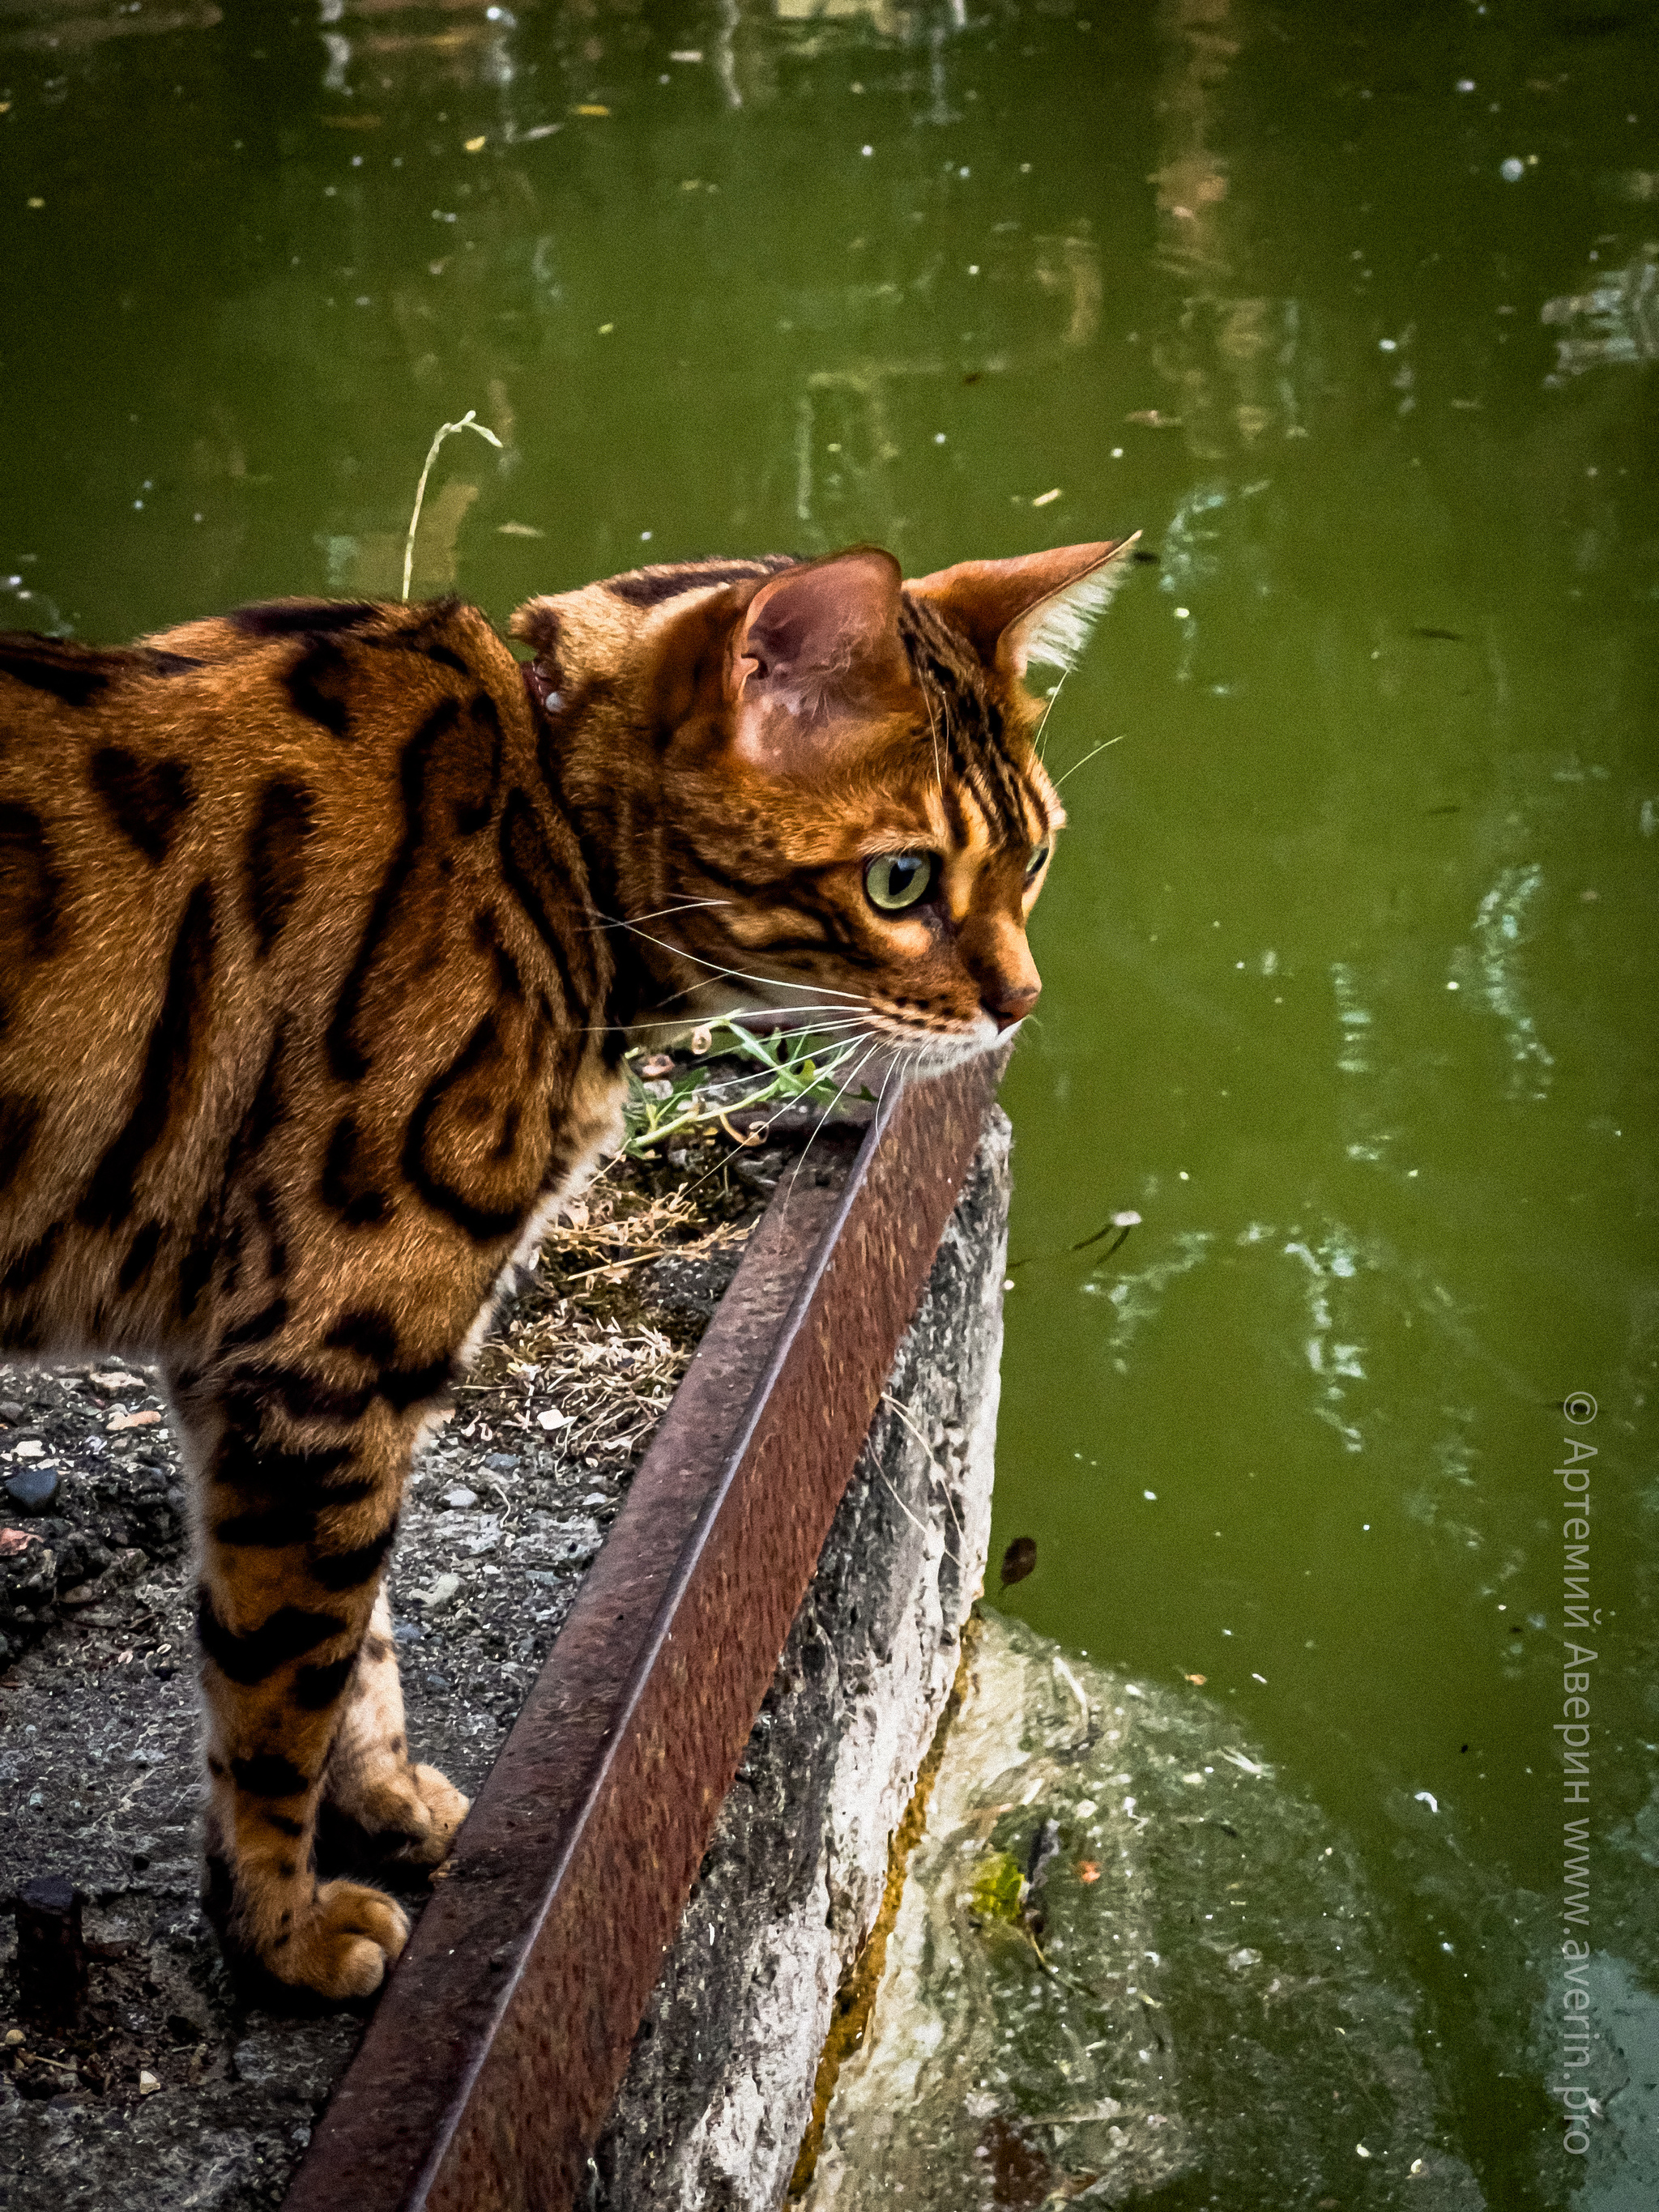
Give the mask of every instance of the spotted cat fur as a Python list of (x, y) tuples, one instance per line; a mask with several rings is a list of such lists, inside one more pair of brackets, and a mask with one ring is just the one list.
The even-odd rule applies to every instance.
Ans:
[[(380, 1889), (329, 1870), (331, 1844), (430, 1868), (449, 1850), (466, 1801), (409, 1749), (382, 1580), (409, 1462), (486, 1325), (513, 1261), (619, 1132), (625, 1052), (738, 1008), (785, 1010), (860, 1042), (870, 1081), (925, 1073), (996, 1042), (1037, 996), (1024, 924), (1062, 814), (1036, 755), (1025, 661), (1073, 651), (1124, 547), (1104, 543), (949, 569), (906, 586), (884, 552), (651, 568), (526, 605), (514, 620), (526, 665), (473, 606), (283, 600), (184, 625), (129, 649), (20, 635), (0, 638), (0, 1344), (46, 1358), (113, 1351), (161, 1362), (194, 1491), (208, 1789), (208, 1895), (234, 1965), (269, 1996), (333, 2002), (372, 1992), (408, 1933), (403, 1909)], [(896, 854), (929, 891), (902, 912), (874, 903), (870, 871)]]

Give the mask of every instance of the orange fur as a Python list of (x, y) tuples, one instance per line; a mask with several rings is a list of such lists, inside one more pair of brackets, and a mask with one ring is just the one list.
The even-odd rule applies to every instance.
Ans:
[[(944, 572), (907, 592), (885, 554), (641, 571), (520, 609), (514, 628), (537, 653), (526, 672), (476, 609), (276, 602), (109, 653), (40, 639), (0, 638), (0, 1340), (44, 1357), (112, 1348), (163, 1361), (198, 1497), (211, 1898), (234, 1960), (270, 1990), (338, 2000), (373, 1990), (407, 1932), (401, 1910), (372, 1887), (318, 1876), (317, 1841), (430, 1865), (448, 1848), (465, 1801), (409, 1753), (380, 1580), (410, 1455), (487, 1320), (511, 1259), (618, 1131), (624, 1049), (730, 1010), (794, 1008), (860, 1040), (873, 1073), (934, 1068), (991, 1044), (1028, 1010), (1039, 988), (1024, 930), (1061, 811), (1031, 744), (1036, 708), (1019, 683), (1035, 611), (1087, 586), (1116, 548)], [(901, 912), (875, 902), (900, 878), (927, 891)]]

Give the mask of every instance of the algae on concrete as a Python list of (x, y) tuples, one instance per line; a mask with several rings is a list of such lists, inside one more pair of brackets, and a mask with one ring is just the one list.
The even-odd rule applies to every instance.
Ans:
[(1482, 2194), (1462, 2161), (1443, 2152), (1408, 1982), (1381, 1960), (1362, 1881), (1334, 1827), (1281, 1786), (1220, 1708), (1200, 1694), (1132, 1680), (989, 1612), (974, 1644), (962, 1702), (934, 1781), (927, 1834), (912, 1856), (866, 2035), (842, 2069), (804, 2204), (807, 2212), (979, 2212), (1012, 2206), (1150, 2204), (1281, 2212), (1290, 2205), (1414, 2206), (1420, 2212), (1479, 2212)]

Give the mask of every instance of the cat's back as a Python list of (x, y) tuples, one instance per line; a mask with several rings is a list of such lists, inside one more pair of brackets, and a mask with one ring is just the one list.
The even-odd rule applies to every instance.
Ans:
[(439, 1036), (472, 994), (431, 980), (477, 967), (479, 916), (495, 901), (501, 866), (495, 832), (520, 789), (536, 789), (540, 842), (556, 844), (565, 902), (586, 903), (579, 854), (543, 805), (534, 764), (535, 731), (518, 663), (483, 613), (469, 605), (281, 601), (190, 623), (125, 649), (21, 635), (0, 637), (0, 1212), (16, 1236), (61, 1215), (74, 1179), (115, 1146), (191, 1160), (190, 1129), (219, 1129), (257, 1085), (275, 1022), (287, 1024), (291, 1060), (349, 1083), (388, 1059), (421, 976)]
[[(516, 661), (479, 611), (454, 601), (424, 606), (289, 600), (184, 625), (132, 647), (104, 648), (28, 635), (0, 636), (0, 1063), (33, 1054), (68, 1021), (93, 1051), (148, 1024), (144, 977), (162, 979), (170, 959), (196, 964), (210, 941), (216, 980), (257, 981), (329, 958), (373, 902), (386, 854), (464, 823), (489, 805), (509, 737), (527, 744), (527, 709)], [(451, 798), (451, 819), (433, 801), (437, 785)]]
[[(192, 858), (208, 860), (243, 825), (236, 809), (284, 775), (301, 777), (321, 811), (400, 800), (399, 760), (436, 712), (451, 755), (477, 719), (493, 741), (507, 723), (528, 714), (517, 661), (481, 611), (457, 600), (424, 605), (284, 599), (179, 626), (130, 647), (106, 647), (27, 634), (0, 634), (0, 783), (9, 878), (29, 850), (38, 869), (61, 881), (77, 859), (146, 863), (157, 881)], [(45, 910), (33, 917), (37, 934), (50, 920)]]

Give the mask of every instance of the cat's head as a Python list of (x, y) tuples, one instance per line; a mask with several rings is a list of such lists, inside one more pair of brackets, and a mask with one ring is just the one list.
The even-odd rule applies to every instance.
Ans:
[(1032, 1008), (1041, 987), (1025, 933), (1065, 814), (1035, 744), (1045, 707), (1026, 685), (1028, 663), (1060, 673), (1071, 665), (1123, 568), (1127, 540), (1062, 548), (1020, 558), (965, 562), (908, 583), (889, 553), (863, 546), (816, 562), (703, 562), (636, 571), (519, 610), (514, 631), (538, 648), (532, 683), (548, 708), (560, 757), (559, 781), (600, 853), (594, 889), (650, 972), (647, 1016), (688, 1024), (736, 1011), (797, 1013), (800, 1024), (871, 1041), (872, 1059), (929, 1073), (994, 1045)]

